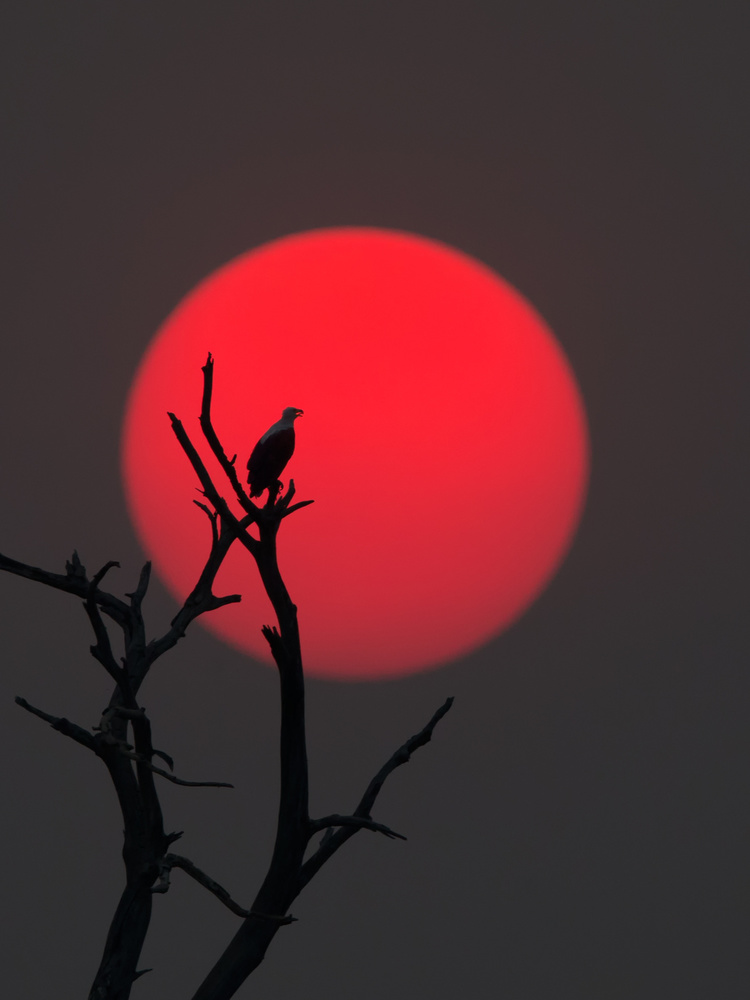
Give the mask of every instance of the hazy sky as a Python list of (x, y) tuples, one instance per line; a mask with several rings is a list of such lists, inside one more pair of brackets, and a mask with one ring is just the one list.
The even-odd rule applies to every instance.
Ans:
[[(251, 2), (43, 3), (25, 0), (0, 13), (3, 129), (3, 475), (0, 552), (61, 572), (74, 547), (92, 571), (111, 558), (122, 562), (111, 589), (131, 591), (144, 558), (127, 518), (118, 472), (120, 422), (129, 381), (155, 328), (196, 281), (239, 253), (277, 236), (318, 226), (355, 224), (403, 228), (445, 241), (482, 259), (527, 296), (555, 330), (579, 378), (591, 425), (593, 465), (588, 505), (570, 558), (544, 595), (506, 635), (452, 666), (406, 680), (377, 684), (308, 684), (312, 807), (318, 815), (352, 808), (375, 769), (452, 694), (457, 702), (428, 747), (390, 780), (375, 817), (409, 836), (406, 844), (360, 833), (322, 873), (292, 908), (299, 922), (279, 932), (264, 965), (237, 996), (251, 998), (414, 997), (528, 1000), (732, 1000), (748, 993), (747, 571), (748, 131), (747, 5), (735, 2), (414, 3)], [(89, 627), (80, 601), (4, 576), (2, 698), (5, 883), (2, 958), (8, 996), (75, 1000), (87, 994), (121, 885), (120, 816), (102, 763), (12, 704), (15, 694), (87, 727), (97, 724), (110, 682), (89, 655)], [(248, 906), (267, 861), (276, 814), (276, 676), (198, 629), (156, 667), (143, 693), (158, 745), (173, 754), (182, 777), (234, 781), (235, 790), (163, 788), (166, 828), (186, 830), (179, 847)], [(157, 906), (134, 998), (186, 1000), (236, 928), (237, 919), (179, 872)], [(175, 606), (156, 583), (146, 609), (153, 633), (165, 629)]]

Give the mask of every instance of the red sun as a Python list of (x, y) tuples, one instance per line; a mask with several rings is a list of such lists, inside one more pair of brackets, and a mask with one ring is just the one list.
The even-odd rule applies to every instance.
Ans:
[[(298, 498), (316, 501), (284, 521), (279, 539), (279, 563), (298, 612), (307, 674), (335, 679), (376, 679), (429, 669), (463, 655), (502, 632), (540, 594), (566, 554), (581, 513), (588, 473), (588, 437), (583, 406), (571, 369), (549, 328), (517, 291), (480, 262), (439, 242), (400, 232), (366, 228), (334, 228), (284, 237), (238, 257), (201, 282), (164, 322), (144, 356), (128, 399), (123, 438), (123, 473), (129, 508), (141, 541), (173, 596), (182, 601), (196, 580), (211, 541), (206, 517), (192, 502), (198, 482), (170, 428), (167, 410), (179, 416), (219, 482), (219, 470), (203, 443), (198, 425), (203, 365), (210, 350), (215, 358), (213, 419), (225, 448), (243, 470), (255, 441), (290, 405), (305, 410), (296, 425), (297, 449), (282, 478), (294, 478)], [(275, 619), (248, 552), (237, 544), (217, 579), (216, 594), (241, 592), (243, 600), (203, 617), (202, 623), (227, 642), (261, 659), (270, 660), (260, 626)]]

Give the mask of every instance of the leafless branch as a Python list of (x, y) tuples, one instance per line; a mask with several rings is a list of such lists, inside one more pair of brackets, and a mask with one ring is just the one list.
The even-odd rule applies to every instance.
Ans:
[(153, 773), (158, 775), (175, 784), (190, 787), (219, 787), (232, 788), (235, 786), (230, 783), (213, 781), (192, 781), (181, 779), (163, 769), (156, 766), (142, 754), (129, 750), (124, 747), (120, 747), (119, 751), (122, 756), (126, 757), (147, 768)]
[(454, 697), (449, 697), (435, 713), (426, 725), (416, 734), (408, 739), (392, 756), (374, 777), (368, 786), (354, 814), (360, 816), (368, 816), (386, 779), (396, 768), (408, 762), (414, 751), (430, 742), (434, 730), (440, 720), (445, 716), (452, 706), (454, 701)]
[(280, 517), (284, 518), (296, 511), (313, 503), (313, 500), (306, 500), (304, 501), (300, 501), (283, 510)]
[(210, 509), (207, 504), (205, 504), (197, 500), (193, 500), (193, 503), (206, 513), (210, 523), (212, 535), (212, 545), (215, 546), (219, 544), (218, 518), (218, 514)]
[(118, 664), (113, 654), (108, 632), (100, 613), (95, 597), (98, 585), (111, 567), (119, 567), (119, 563), (110, 561), (93, 577), (89, 585), (88, 591), (84, 606), (96, 638), (96, 643), (90, 647), (91, 654), (105, 669), (118, 685), (122, 686), (124, 691), (127, 684), (127, 675)]
[(98, 754), (98, 748), (96, 738), (89, 732), (83, 728), (63, 717), (56, 717), (33, 706), (24, 698), (17, 696), (14, 702), (27, 711), (50, 724), (52, 728)]
[(131, 600), (131, 609), (138, 611), (146, 594), (150, 580), (151, 568), (151, 562), (147, 561), (142, 568), (135, 591), (125, 595)]
[(214, 895), (232, 912), (238, 916), (243, 917), (249, 916), (251, 911), (243, 908), (233, 900), (228, 891), (211, 878), (187, 858), (176, 854), (169, 853), (164, 856), (160, 865), (160, 878), (159, 885), (153, 888), (153, 892), (166, 892), (169, 886), (169, 873), (173, 867), (180, 868), (201, 885)]
[(202, 368), (204, 379), (200, 423), (204, 436), (230, 483), (237, 499), (247, 514), (257, 514), (258, 509), (247, 494), (240, 482), (234, 465), (237, 455), (230, 461), (227, 457), (223, 447), (213, 427), (211, 413), (214, 362), (210, 351), (205, 364)]
[[(0, 553), (0, 569), (72, 594), (84, 600), (88, 599), (90, 583), (76, 552), (73, 556), (73, 561), (67, 563), (68, 572), (64, 575), (54, 573), (20, 562)], [(111, 595), (96, 588), (92, 597), (96, 603), (106, 614), (120, 625), (127, 622), (130, 610), (126, 603)]]
[[(239, 534), (247, 535), (246, 528), (252, 523), (250, 514), (239, 522), (230, 511), (222, 499), (226, 514), (219, 514), (222, 528), (217, 532), (214, 513), (203, 503), (197, 503), (207, 514), (212, 523), (212, 545), (204, 567), (195, 586), (170, 624), (170, 629), (159, 638), (151, 641), (146, 650), (146, 663), (150, 664), (184, 637), (188, 625), (199, 615), (242, 600), (240, 594), (233, 594), (219, 597), (213, 594), (212, 589), (216, 576), (231, 545)], [(182, 443), (182, 436), (193, 447), (183, 429), (177, 436)], [(211, 482), (211, 492), (218, 494)], [(204, 467), (205, 476), (210, 479)]]
[(311, 836), (316, 832), (337, 827), (352, 827), (356, 829), (365, 829), (381, 833), (390, 838), (406, 840), (406, 837), (394, 831), (383, 824), (374, 821), (370, 818), (361, 816), (333, 814), (310, 822), (309, 828)]
[[(385, 781), (396, 768), (409, 761), (413, 752), (430, 741), (435, 727), (452, 706), (454, 700), (451, 696), (434, 714), (430, 720), (418, 733), (411, 737), (397, 750), (372, 779), (353, 814), (353, 818), (369, 819), (372, 808)], [(341, 826), (336, 832), (325, 836), (316, 851), (303, 865), (300, 874), (300, 889), (304, 887), (339, 848), (357, 832), (357, 826)]]
[(166, 772), (152, 763), (151, 758), (155, 755), (163, 758), (173, 772), (173, 760), (168, 754), (154, 749), (151, 743), (150, 723), (143, 708), (131, 708), (116, 706), (107, 710), (100, 728), (104, 732), (109, 729), (104, 720), (116, 716), (128, 720), (132, 723), (136, 746), (136, 750), (121, 741), (114, 741), (120, 754), (175, 784), (192, 787), (234, 787), (231, 783), (210, 781), (190, 781), (178, 778), (173, 774)]
[(315, 502), (312, 500), (300, 501), (290, 506), (291, 501), (295, 495), (296, 491), (294, 480), (290, 479), (288, 488), (285, 494), (279, 497), (275, 504), (275, 510), (281, 519), (298, 510)]
[[(210, 353), (202, 370), (204, 378), (200, 423), (204, 437), (245, 515), (239, 518), (219, 490), (179, 418), (169, 413), (173, 431), (198, 478), (203, 499), (194, 501), (211, 522), (211, 545), (200, 576), (165, 634), (147, 643), (142, 607), (150, 579), (150, 563), (145, 563), (128, 603), (99, 589), (105, 574), (118, 563), (109, 562), (90, 579), (76, 551), (67, 563), (65, 574), (53, 574), (0, 555), (0, 569), (73, 594), (82, 600), (96, 638), (91, 652), (117, 683), (95, 735), (61, 717), (52, 716), (17, 697), (18, 705), (99, 755), (110, 773), (123, 816), (126, 878), (90, 996), (128, 1000), (132, 983), (141, 973), (135, 969), (150, 920), (153, 893), (168, 891), (171, 868), (180, 867), (243, 920), (240, 928), (194, 996), (193, 1000), (229, 1000), (261, 961), (278, 928), (294, 920), (287, 912), (297, 895), (339, 847), (361, 829), (397, 839), (406, 838), (370, 816), (383, 783), (396, 768), (410, 759), (412, 752), (429, 741), (435, 727), (453, 703), (449, 698), (422, 730), (407, 740), (374, 776), (353, 814), (334, 813), (311, 821), (308, 808), (308, 769), (305, 730), (305, 693), (297, 614), (277, 564), (276, 537), (283, 519), (313, 501), (297, 501), (293, 479), (284, 493), (280, 482), (270, 490), (263, 506), (254, 504), (240, 483), (235, 465), (236, 454), (230, 461), (212, 425), (213, 358)], [(197, 616), (241, 599), (239, 594), (215, 596), (212, 586), (233, 543), (239, 542), (253, 557), (278, 622), (262, 627), (278, 669), (281, 702), (279, 811), (272, 855), (263, 881), (250, 909), (240, 908), (227, 891), (186, 858), (166, 852), (179, 834), (165, 834), (155, 776), (189, 787), (233, 787), (227, 782), (187, 781), (174, 776), (172, 757), (153, 747), (150, 720), (137, 702), (138, 690), (154, 661), (177, 643)], [(117, 665), (103, 613), (122, 628), (124, 643), (122, 666)], [(304, 861), (311, 836), (326, 831), (313, 856)], [(156, 766), (153, 758), (161, 758), (171, 770)]]

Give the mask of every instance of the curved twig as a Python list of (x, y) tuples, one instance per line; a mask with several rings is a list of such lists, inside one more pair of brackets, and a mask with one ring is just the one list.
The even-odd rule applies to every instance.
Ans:
[(320, 831), (338, 827), (352, 827), (356, 829), (365, 829), (384, 834), (387, 838), (406, 840), (407, 838), (388, 827), (369, 818), (363, 816), (334, 814), (315, 820), (311, 820), (309, 825), (310, 837)]
[[(409, 761), (413, 752), (430, 741), (433, 732), (437, 724), (451, 708), (454, 699), (450, 696), (446, 701), (434, 714), (427, 724), (416, 734), (408, 739), (389, 759), (372, 779), (353, 814), (353, 818), (369, 819), (371, 810), (384, 783), (388, 777), (396, 768)], [(300, 890), (305, 886), (340, 847), (356, 833), (358, 828), (353, 825), (341, 826), (336, 832), (325, 836), (315, 853), (304, 863), (300, 872)]]
[(234, 788), (233, 784), (225, 782), (211, 781), (192, 781), (181, 779), (167, 771), (155, 765), (143, 755), (134, 751), (128, 750), (123, 746), (118, 748), (118, 752), (123, 756), (128, 758), (152, 772), (164, 778), (177, 785), (192, 787), (215, 787)]
[(95, 737), (85, 729), (63, 717), (56, 717), (33, 706), (24, 698), (16, 696), (15, 703), (30, 713), (38, 717), (52, 726), (52, 728), (98, 754), (98, 745)]

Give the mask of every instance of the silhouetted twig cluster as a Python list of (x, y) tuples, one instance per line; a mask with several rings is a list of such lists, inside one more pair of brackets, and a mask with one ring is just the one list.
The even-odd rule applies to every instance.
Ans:
[[(17, 699), (21, 707), (96, 754), (108, 768), (123, 815), (125, 884), (107, 936), (103, 955), (88, 1000), (128, 1000), (133, 982), (147, 970), (136, 970), (150, 920), (153, 895), (169, 890), (171, 871), (179, 867), (243, 920), (238, 930), (192, 1000), (228, 1000), (262, 960), (277, 930), (295, 919), (287, 913), (295, 897), (346, 841), (363, 828), (393, 838), (405, 838), (370, 816), (385, 779), (431, 738), (434, 728), (452, 705), (450, 697), (417, 734), (406, 741), (373, 778), (353, 812), (312, 819), (308, 809), (308, 774), (305, 729), (304, 682), (296, 610), (279, 571), (275, 540), (282, 520), (313, 501), (292, 502), (296, 491), (292, 480), (286, 492), (273, 488), (263, 506), (254, 503), (239, 482), (233, 460), (229, 460), (212, 425), (213, 360), (210, 354), (202, 369), (204, 378), (200, 424), (204, 438), (219, 463), (244, 514), (237, 517), (215, 485), (190, 437), (175, 414), (169, 414), (175, 435), (198, 477), (203, 499), (194, 501), (206, 514), (211, 528), (211, 548), (197, 582), (163, 635), (147, 641), (142, 606), (150, 579), (150, 563), (143, 567), (135, 590), (123, 600), (100, 588), (105, 575), (119, 563), (109, 562), (90, 578), (75, 552), (62, 575), (33, 567), (0, 554), (0, 569), (67, 592), (82, 600), (95, 637), (89, 651), (114, 681), (114, 690), (97, 726), (90, 730)], [(244, 546), (254, 559), (277, 618), (277, 625), (262, 627), (280, 677), (281, 708), (279, 813), (274, 846), (267, 873), (249, 910), (238, 905), (226, 890), (188, 859), (168, 850), (182, 834), (165, 832), (155, 776), (187, 786), (233, 787), (220, 781), (189, 781), (175, 776), (172, 757), (153, 746), (150, 720), (138, 702), (139, 690), (155, 660), (177, 644), (196, 617), (241, 599), (239, 594), (216, 596), (212, 589), (223, 561), (235, 541)], [(118, 663), (109, 638), (112, 624), (121, 630), (125, 651)], [(317, 848), (304, 860), (310, 840), (318, 833), (324, 834)]]

